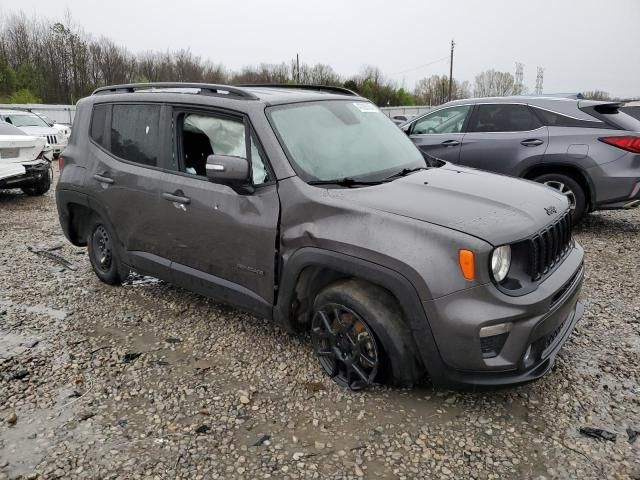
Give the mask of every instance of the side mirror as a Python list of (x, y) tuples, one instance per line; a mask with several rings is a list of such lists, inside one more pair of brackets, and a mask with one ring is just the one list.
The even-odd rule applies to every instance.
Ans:
[(402, 127), (402, 130), (406, 133), (404, 134), (410, 135), (411, 133), (412, 125), (414, 124), (410, 123)]
[(216, 183), (232, 186), (241, 186), (249, 184), (249, 164), (247, 159), (239, 157), (220, 155), (208, 155), (206, 165), (206, 174), (209, 181)]

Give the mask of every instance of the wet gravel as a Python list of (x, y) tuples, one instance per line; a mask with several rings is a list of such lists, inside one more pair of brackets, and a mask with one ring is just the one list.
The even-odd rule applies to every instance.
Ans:
[[(53, 191), (38, 199), (7, 191), (0, 193), (0, 478), (198, 478), (625, 478), (640, 479), (640, 437), (631, 440), (640, 427), (640, 276), (637, 250), (640, 237), (640, 210), (591, 214), (576, 233), (586, 251), (586, 278), (582, 297), (587, 313), (562, 351), (553, 371), (536, 383), (490, 392), (460, 394), (425, 386), (404, 390), (376, 387), (360, 394), (342, 390), (321, 374), (307, 337), (290, 337), (273, 324), (151, 278), (132, 277), (126, 286), (115, 288), (100, 283), (91, 272), (86, 251), (66, 243), (58, 225)], [(586, 426), (615, 434), (615, 442), (579, 433)]]

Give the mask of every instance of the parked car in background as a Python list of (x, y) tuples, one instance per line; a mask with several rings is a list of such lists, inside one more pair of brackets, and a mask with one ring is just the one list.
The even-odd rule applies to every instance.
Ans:
[(639, 120), (640, 120), (640, 101), (632, 101), (634, 102), (629, 102), (625, 103), (624, 107), (622, 107), (622, 110), (629, 115)]
[(68, 142), (71, 132), (71, 126), (54, 122), (53, 120), (46, 116), (41, 113), (31, 112), (37, 115), (41, 118), (50, 126), (56, 129), (62, 134)]
[(640, 206), (640, 121), (623, 112), (619, 103), (601, 102), (556, 97), (518, 96), (519, 97), (477, 98), (450, 102), (401, 126), (421, 151), (453, 163), (537, 181), (561, 192), (569, 199), (574, 221), (578, 221), (585, 212), (601, 209), (630, 208)]
[(68, 143), (67, 139), (58, 129), (51, 126), (39, 116), (33, 113), (19, 110), (0, 110), (0, 120), (10, 124), (18, 128), (29, 135), (40, 137), (45, 140), (46, 149), (52, 153), (53, 158), (57, 158)]
[(303, 86), (237, 86), (159, 83), (104, 87), (78, 102), (71, 143), (64, 153), (55, 198), (64, 235), (76, 246), (88, 246), (88, 256), (97, 277), (106, 284), (121, 284), (131, 268), (279, 322), (287, 331), (310, 332), (321, 368), (338, 384), (357, 390), (379, 380), (409, 386), (429, 376), (434, 384), (460, 387), (513, 384), (533, 380), (545, 374), (585, 309), (577, 302), (583, 278), (583, 249), (572, 237), (569, 204), (564, 196), (539, 184), (426, 159), (372, 102), (340, 87)]
[(0, 122), (0, 189), (8, 189), (19, 188), (29, 195), (42, 195), (49, 190), (51, 182), (51, 173), (50, 162), (45, 159), (43, 155), (46, 147), (45, 142), (42, 138), (28, 135), (16, 127), (4, 122)]

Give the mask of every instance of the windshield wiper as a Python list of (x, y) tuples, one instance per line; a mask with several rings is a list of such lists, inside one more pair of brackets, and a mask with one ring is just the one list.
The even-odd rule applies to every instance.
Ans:
[(349, 177), (345, 177), (340, 179), (322, 180), (315, 180), (307, 182), (310, 185), (330, 185), (347, 186), (345, 187), (354, 186), (378, 185), (384, 182), (382, 181), (365, 181), (359, 180)]
[(403, 177), (415, 172), (422, 170), (427, 170), (431, 167), (421, 166), (419, 167), (409, 168), (405, 168), (400, 171), (393, 174), (389, 176), (384, 178), (383, 181), (388, 181), (396, 178)]

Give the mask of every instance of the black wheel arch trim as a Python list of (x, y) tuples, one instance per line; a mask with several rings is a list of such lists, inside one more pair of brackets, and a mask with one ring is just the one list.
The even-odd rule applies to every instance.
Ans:
[(78, 240), (72, 233), (72, 224), (71, 213), (69, 207), (70, 204), (75, 204), (80, 205), (89, 209), (92, 209), (88, 195), (74, 190), (57, 188), (55, 193), (59, 220), (65, 237), (75, 246), (85, 246), (84, 242)]
[(89, 195), (74, 190), (66, 189), (57, 189), (56, 196), (60, 221), (65, 235), (75, 246), (84, 246), (84, 244), (78, 244), (77, 240), (73, 239), (71, 233), (71, 217), (69, 209), (69, 204), (78, 204), (87, 208), (99, 216), (101, 220), (105, 222), (115, 238), (115, 245), (123, 261), (128, 264), (128, 258), (125, 254), (126, 252), (115, 228), (111, 221), (106, 209), (97, 202)]
[[(396, 299), (402, 308), (407, 326), (414, 340), (416, 356), (422, 360), (429, 372), (441, 370), (443, 364), (422, 302), (414, 286), (405, 276), (387, 267), (356, 257), (341, 253), (314, 247), (303, 247), (295, 252), (284, 264), (278, 290), (277, 302), (274, 306), (273, 317), (289, 331), (295, 331), (292, 304), (298, 279), (303, 270), (308, 267), (318, 267), (329, 268), (339, 272), (377, 285), (389, 291)], [(419, 341), (415, 341), (417, 336), (421, 337)]]

